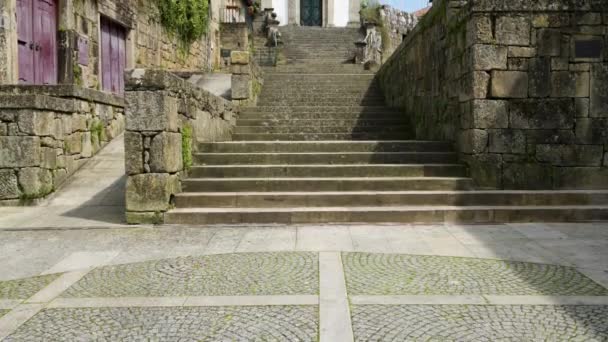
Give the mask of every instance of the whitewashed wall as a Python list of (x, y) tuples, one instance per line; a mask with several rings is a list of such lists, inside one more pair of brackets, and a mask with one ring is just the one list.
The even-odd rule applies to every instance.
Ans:
[(272, 0), (272, 3), (274, 10), (277, 14), (277, 20), (279, 20), (281, 26), (287, 25), (288, 21), (288, 0)]
[[(349, 0), (334, 0), (334, 23), (336, 27), (343, 27), (347, 26), (349, 13)], [(350, 0), (353, 1), (355, 0)]]

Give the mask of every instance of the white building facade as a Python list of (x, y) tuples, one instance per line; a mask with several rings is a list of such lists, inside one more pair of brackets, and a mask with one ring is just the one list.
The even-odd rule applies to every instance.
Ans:
[(284, 25), (314, 26), (329, 27), (359, 26), (359, 21), (360, 0), (262, 0), (262, 8), (273, 8), (277, 15), (277, 19)]

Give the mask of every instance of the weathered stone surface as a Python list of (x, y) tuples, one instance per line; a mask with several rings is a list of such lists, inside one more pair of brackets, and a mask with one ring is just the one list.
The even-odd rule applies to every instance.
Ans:
[(481, 154), (477, 155), (462, 155), (461, 158), (464, 163), (469, 167), (470, 175), (479, 189), (493, 189), (502, 188), (502, 162), (503, 164), (502, 156), (498, 154)]
[(151, 172), (156, 173), (164, 173), (162, 172), (174, 173), (183, 170), (182, 151), (182, 139), (180, 133), (174, 133), (164, 132), (157, 135), (152, 139), (150, 151), (150, 163)]
[(493, 129), (489, 131), (489, 152), (494, 153), (500, 153), (523, 154), (526, 152), (526, 137), (523, 130), (501, 129)]
[(42, 149), (41, 147), (41, 167), (48, 169), (55, 169), (57, 166), (57, 154), (54, 148), (43, 147)]
[(530, 129), (525, 131), (526, 135), (526, 142), (530, 147), (529, 152), (533, 154), (535, 151), (535, 146), (538, 144), (576, 144), (576, 138), (574, 132), (570, 129), (563, 130), (553, 129)]
[(567, 58), (552, 58), (551, 61), (551, 70), (554, 71), (561, 71), (568, 70), (569, 68), (569, 62)]
[(125, 163), (126, 173), (130, 175), (143, 173), (143, 139), (142, 135), (136, 132), (128, 131), (124, 134), (125, 144)]
[(51, 135), (54, 127), (54, 123), (55, 113), (46, 111), (28, 110), (20, 110), (17, 117), (17, 121), (20, 131), (29, 135), (46, 136)]
[(472, 64), (473, 70), (489, 70), (498, 69), (503, 70), (507, 69), (507, 62), (508, 48), (504, 46), (481, 44), (477, 44), (472, 47)]
[(93, 151), (92, 140), (91, 132), (85, 132), (81, 134), (81, 138), (82, 142), (81, 144), (82, 148), (80, 153), (82, 157), (88, 158), (92, 156), (93, 155)]
[(249, 64), (250, 59), (249, 54), (249, 52), (245, 51), (231, 51), (231, 64), (239, 64), (244, 65)]
[(536, 146), (536, 157), (538, 161), (552, 164), (558, 166), (601, 166), (603, 155), (603, 147), (599, 145), (548, 145), (540, 144)]
[(591, 190), (608, 189), (608, 168), (604, 167), (558, 167), (554, 169), (554, 188), (559, 189), (584, 189)]
[(0, 136), (0, 167), (21, 167), (36, 166), (40, 165), (40, 137), (20, 136)]
[(128, 177), (126, 188), (126, 203), (127, 211), (148, 212), (165, 211), (169, 209), (171, 196), (180, 192), (180, 183), (177, 175), (162, 174), (148, 173)]
[(473, 154), (483, 153), (487, 150), (488, 140), (488, 133), (486, 130), (474, 129), (468, 129), (460, 132), (458, 145), (462, 153)]
[(79, 132), (75, 132), (66, 138), (66, 144), (67, 152), (71, 154), (77, 154), (81, 152), (82, 150), (82, 137), (83, 133)]
[(505, 163), (503, 167), (503, 185), (505, 189), (539, 190), (552, 188), (553, 173), (552, 167), (547, 165), (527, 163)]
[(560, 56), (561, 50), (561, 32), (556, 29), (539, 29), (537, 32), (537, 49), (539, 56)]
[(568, 13), (545, 13), (543, 14), (537, 14), (533, 16), (532, 23), (533, 27), (538, 28), (557, 27), (566, 26), (570, 25), (570, 17)]
[(249, 75), (251, 72), (251, 66), (248, 64), (244, 65), (236, 64), (232, 64), (231, 67), (231, 73), (234, 74), (244, 74)]
[(551, 71), (550, 58), (542, 57), (540, 58), (532, 58), (529, 64), (529, 93), (531, 97), (548, 97), (551, 93)]
[(0, 123), (0, 136), (4, 136), (8, 135), (8, 125), (5, 123)]
[(529, 58), (536, 57), (536, 49), (532, 47), (513, 46), (509, 46), (508, 49), (508, 57), (518, 57)]
[(41, 198), (53, 191), (54, 188), (52, 172), (50, 170), (39, 168), (23, 168), (19, 170), (19, 184), (23, 192), (23, 194), (29, 198)]
[(467, 36), (467, 47), (473, 44), (484, 43), (491, 43), (494, 41), (493, 30), (493, 24), (490, 16), (477, 14), (471, 17), (467, 24), (467, 28), (466, 32)]
[(0, 200), (10, 199), (14, 199), (19, 198), (20, 194), (18, 186), (17, 176), (14, 171), (15, 170), (9, 169), (0, 170)]
[(472, 110), (469, 117), (468, 122), (464, 124), (462, 128), (480, 128), (484, 129), (491, 128), (508, 128), (508, 102), (500, 100), (474, 100), (472, 103)]
[(136, 92), (126, 92), (126, 99), (127, 104), (126, 111), (126, 126), (127, 130), (138, 131), (168, 131), (177, 132), (179, 127), (178, 114), (178, 101), (172, 97), (160, 95), (159, 93), (146, 91)]
[(550, 100), (528, 100), (512, 101), (510, 104), (510, 125), (513, 128), (528, 129), (545, 129), (574, 128), (574, 104), (572, 99), (552, 99)]
[(501, 16), (496, 19), (496, 29), (495, 34), (497, 43), (505, 45), (517, 45), (526, 46), (530, 44), (530, 22), (527, 16)]
[(158, 224), (163, 223), (164, 219), (163, 217), (163, 213), (157, 212), (126, 212), (126, 222), (129, 224)]
[(520, 71), (527, 71), (529, 68), (529, 59), (527, 58), (509, 58), (508, 61), (508, 66), (509, 70)]
[(0, 121), (9, 122), (13, 122), (15, 121), (16, 113), (17, 111), (9, 109), (0, 109)]
[(491, 96), (498, 98), (524, 98), (528, 97), (528, 73), (517, 71), (492, 71), (491, 84)]
[(587, 117), (589, 116), (590, 108), (590, 103), (589, 99), (585, 98), (576, 98), (575, 101), (575, 109), (576, 113), (575, 116), (578, 117)]
[(59, 187), (67, 180), (68, 174), (66, 169), (60, 168), (62, 169), (57, 169), (52, 171), (53, 173), (53, 183), (56, 189), (57, 188)]
[(74, 114), (72, 118), (72, 132), (80, 131), (82, 132), (87, 130), (87, 120), (85, 115), (81, 114)]
[(600, 25), (602, 22), (602, 18), (600, 13), (588, 12), (579, 12), (574, 14), (574, 21), (575, 21), (577, 25)]
[(252, 92), (252, 84), (251, 79), (249, 75), (232, 75), (232, 100), (245, 99), (250, 99)]
[(560, 71), (551, 73), (551, 97), (589, 97), (590, 85), (588, 72), (580, 72)]
[(591, 70), (591, 81), (590, 104), (590, 117), (608, 117), (608, 64), (600, 64), (594, 63)]
[(576, 137), (579, 143), (586, 144), (608, 144), (608, 118), (577, 118), (576, 123)]

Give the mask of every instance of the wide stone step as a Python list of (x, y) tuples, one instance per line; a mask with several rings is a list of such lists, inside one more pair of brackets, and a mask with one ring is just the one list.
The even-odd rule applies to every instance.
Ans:
[(194, 154), (194, 159), (195, 165), (221, 165), (250, 164), (268, 164), (272, 165), (283, 164), (291, 165), (296, 164), (300, 165), (311, 164), (367, 164), (371, 163), (376, 164), (434, 164), (457, 163), (458, 157), (456, 153), (452, 152), (334, 152), (323, 153), (321, 152), (312, 152), (310, 153), (198, 153)]
[(472, 181), (468, 178), (426, 177), (334, 177), (286, 178), (200, 178), (183, 180), (182, 185), (185, 192), (224, 192), (255, 191), (259, 192), (270, 191), (384, 191), (407, 190), (464, 190), (472, 188)]
[(310, 102), (323, 103), (348, 103), (352, 104), (371, 103), (375, 105), (379, 104), (383, 105), (385, 100), (383, 96), (376, 94), (324, 94), (319, 92), (317, 95), (297, 94), (286, 94), (266, 93), (262, 93), (258, 99), (258, 103), (262, 103), (259, 105), (264, 105), (264, 103), (271, 105), (274, 103), (278, 105), (287, 105), (290, 103), (306, 103)]
[(300, 208), (184, 208), (174, 209), (165, 214), (165, 222), (172, 224), (189, 224), (193, 225), (208, 224), (278, 223), (282, 224), (325, 223), (442, 223), (446, 222), (459, 223), (558, 222), (601, 221), (608, 220), (608, 206), (480, 206), (476, 207), (432, 206), (403, 206), (399, 207), (348, 207)]
[(294, 153), (332, 152), (336, 153), (345, 152), (432, 152), (449, 152), (453, 151), (453, 144), (448, 142), (434, 141), (357, 141), (352, 142), (344, 141), (299, 141), (279, 142), (275, 141), (257, 142), (233, 142), (226, 142), (199, 143), (197, 152), (202, 153)]
[(403, 126), (407, 125), (407, 121), (402, 117), (397, 117), (395, 118), (382, 120), (378, 119), (358, 120), (360, 119), (350, 120), (337, 120), (319, 119), (311, 120), (293, 119), (289, 120), (273, 119), (268, 120), (250, 119), (239, 119), (237, 122), (237, 126), (253, 127), (260, 126), (264, 127), (281, 126), (304, 127), (315, 127), (322, 126), (324, 127), (329, 126), (334, 127), (338, 126), (347, 127), (362, 127), (385, 126), (389, 126), (393, 125), (398, 126)]
[(323, 164), (316, 165), (213, 165), (192, 167), (189, 172), (190, 178), (241, 178), (245, 177), (254, 178), (302, 177), (466, 177), (466, 171), (464, 166), (456, 164), (444, 164), (426, 165), (404, 164), (327, 165)]
[(343, 207), (380, 206), (458, 206), (462, 207), (473, 206), (557, 206), (580, 205), (606, 205), (608, 201), (608, 192), (580, 191), (413, 191), (389, 191), (383, 192), (364, 191), (360, 192), (217, 192), (183, 193), (176, 196), (175, 203), (178, 208), (216, 207), (239, 208), (278, 208), (301, 207)]
[(341, 101), (340, 99), (324, 100), (320, 100), (315, 102), (314, 99), (308, 99), (294, 100), (290, 99), (276, 100), (268, 100), (261, 98), (258, 103), (263, 106), (270, 106), (274, 104), (278, 106), (315, 106), (319, 107), (332, 106), (341, 104), (346, 103), (350, 103), (357, 104), (363, 106), (385, 106), (384, 99), (379, 99), (373, 100), (364, 99), (357, 101)]
[(287, 126), (235, 126), (235, 134), (277, 134), (296, 133), (294, 134), (319, 133), (372, 133), (409, 132), (410, 127), (406, 125), (397, 125), (367, 126), (363, 127), (357, 126), (294, 126), (291, 125)]
[(385, 114), (371, 114), (343, 113), (333, 113), (329, 115), (326, 113), (316, 113), (270, 113), (266, 114), (260, 113), (248, 113), (239, 115), (239, 119), (248, 120), (324, 120), (330, 117), (336, 120), (384, 120), (403, 119), (405, 115)]
[(411, 138), (410, 134), (403, 132), (368, 132), (366, 133), (255, 133), (233, 134), (233, 140), (236, 141), (315, 141), (338, 140), (346, 141), (377, 140), (401, 140)]
[(251, 107), (243, 108), (242, 114), (252, 114), (259, 113), (264, 114), (273, 113), (277, 113), (281, 114), (286, 113), (301, 113), (306, 114), (317, 113), (321, 113), (326, 116), (332, 116), (336, 114), (392, 114), (401, 113), (400, 109), (383, 106), (328, 106), (324, 107), (312, 106), (260, 106), (258, 107)]

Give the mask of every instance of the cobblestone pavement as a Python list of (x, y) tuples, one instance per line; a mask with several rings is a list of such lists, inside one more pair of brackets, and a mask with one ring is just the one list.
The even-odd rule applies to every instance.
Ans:
[(0, 282), (0, 299), (27, 299), (42, 289), (58, 277), (58, 274), (53, 274), (49, 275), (46, 275), (8, 281), (4, 281)]
[(470, 294), (529, 295), (608, 295), (607, 290), (573, 268), (554, 265), (468, 258), (387, 254), (353, 253), (343, 253), (346, 279), (349, 293), (353, 295), (466, 295)]
[(353, 307), (353, 328), (356, 341), (582, 341), (608, 341), (608, 307), (604, 306), (492, 306), (470, 305), (400, 305), (396, 306), (366, 305)]
[(62, 297), (129, 297), (148, 296), (152, 297), (183, 296), (214, 296), (318, 294), (318, 256), (314, 253), (251, 253), (179, 258), (131, 264), (100, 267), (90, 273), (66, 292)]
[(153, 308), (100, 308), (46, 309), (25, 324), (5, 341), (173, 341), (316, 341), (318, 334), (318, 308), (314, 306), (276, 306), (271, 307)]
[(11, 310), (0, 310), (0, 317), (4, 316), (4, 315), (10, 311)]

